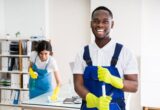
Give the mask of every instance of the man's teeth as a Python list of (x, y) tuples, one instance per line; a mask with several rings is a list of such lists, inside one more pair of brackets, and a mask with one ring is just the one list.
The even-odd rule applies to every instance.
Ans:
[(97, 32), (103, 32), (105, 30), (99, 29), (101, 30), (97, 30)]

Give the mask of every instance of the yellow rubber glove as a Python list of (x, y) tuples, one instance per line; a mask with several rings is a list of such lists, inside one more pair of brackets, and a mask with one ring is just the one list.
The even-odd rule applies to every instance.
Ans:
[(112, 75), (107, 68), (104, 68), (100, 66), (98, 66), (98, 77), (99, 81), (103, 81), (104, 82), (110, 84), (115, 87), (121, 89), (122, 89), (124, 85), (123, 84), (123, 80), (120, 78)]
[(32, 68), (29, 68), (29, 73), (32, 79), (37, 79), (38, 75), (35, 71), (34, 72)]
[(54, 90), (53, 93), (51, 97), (51, 101), (53, 101), (57, 100), (58, 96), (58, 95), (60, 88), (58, 85)]
[(109, 110), (109, 108), (110, 102), (112, 98), (109, 96), (102, 96), (99, 98), (94, 95), (95, 94), (89, 93), (88, 93), (86, 97), (87, 107), (88, 108), (95, 108), (95, 107), (99, 110)]

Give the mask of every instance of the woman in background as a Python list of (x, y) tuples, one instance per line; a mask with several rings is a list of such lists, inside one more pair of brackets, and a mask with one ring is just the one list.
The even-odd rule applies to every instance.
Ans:
[(30, 99), (45, 93), (53, 91), (53, 86), (54, 88), (53, 82), (54, 84), (53, 77), (54, 76), (55, 78), (56, 86), (53, 93), (51, 97), (51, 100), (56, 100), (59, 92), (59, 88), (61, 84), (60, 75), (59, 77), (58, 67), (56, 61), (53, 56), (52, 50), (52, 46), (51, 46), (50, 42), (43, 40), (41, 41), (40, 41), (36, 49), (36, 51), (32, 51), (30, 58), (30, 63), (29, 72), (30, 76), (29, 85), (29, 95)]

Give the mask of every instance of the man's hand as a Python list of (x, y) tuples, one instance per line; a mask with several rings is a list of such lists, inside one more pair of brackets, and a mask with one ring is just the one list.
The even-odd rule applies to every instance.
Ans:
[(112, 75), (107, 68), (104, 68), (100, 66), (98, 66), (98, 77), (99, 81), (103, 81), (104, 82), (110, 84), (115, 87), (121, 89), (122, 89), (124, 85), (123, 84), (123, 80), (120, 78)]
[(112, 98), (109, 96), (103, 96), (99, 97), (99, 98), (94, 95), (95, 94), (89, 93), (88, 93), (86, 97), (87, 107), (88, 108), (95, 108), (95, 107), (99, 110), (109, 110), (109, 108), (110, 102)]

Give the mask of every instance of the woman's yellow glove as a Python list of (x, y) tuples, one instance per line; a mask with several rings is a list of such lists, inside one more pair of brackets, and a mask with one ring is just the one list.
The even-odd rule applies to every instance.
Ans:
[(115, 87), (121, 89), (122, 89), (124, 85), (123, 84), (123, 80), (120, 78), (112, 75), (107, 68), (104, 68), (100, 66), (98, 66), (98, 77), (99, 81), (103, 81), (104, 82), (110, 84)]
[(60, 88), (58, 85), (54, 90), (53, 93), (51, 97), (51, 101), (53, 101), (57, 100)]
[(33, 79), (37, 79), (38, 75), (35, 71), (34, 72), (32, 68), (29, 68), (29, 73), (31, 78)]
[(89, 93), (88, 93), (86, 97), (87, 107), (88, 108), (95, 108), (95, 107), (99, 110), (109, 110), (109, 106), (112, 98), (109, 96), (103, 96), (99, 97), (99, 98), (94, 95), (95, 94)]

